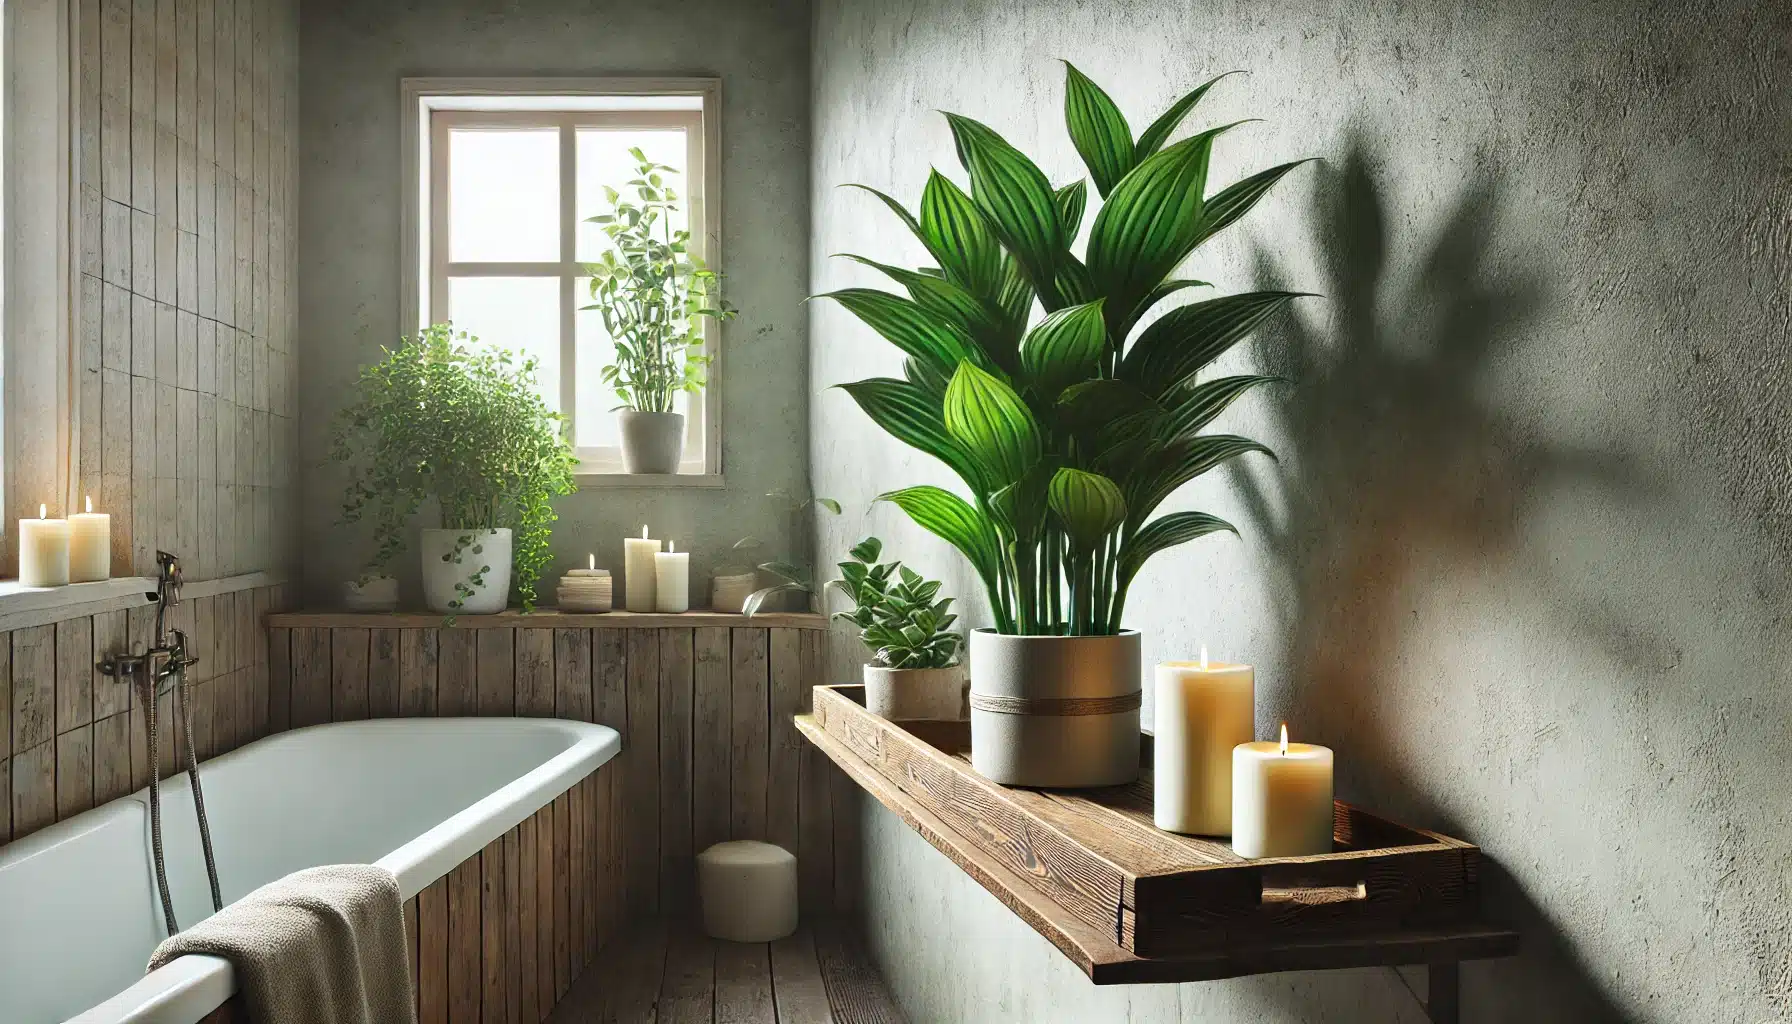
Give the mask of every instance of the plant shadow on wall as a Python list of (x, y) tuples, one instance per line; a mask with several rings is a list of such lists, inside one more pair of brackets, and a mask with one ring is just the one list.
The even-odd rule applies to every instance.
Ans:
[[(1412, 577), (1429, 561), (1488, 563), (1522, 559), (1528, 495), (1563, 482), (1594, 486), (1628, 505), (1642, 500), (1640, 475), (1623, 455), (1553, 447), (1530, 436), (1489, 397), (1494, 362), (1534, 324), (1548, 299), (1540, 281), (1496, 273), (1486, 260), (1500, 219), (1499, 181), (1487, 176), (1471, 183), (1417, 262), (1418, 274), (1404, 292), (1390, 279), (1386, 210), (1398, 204), (1379, 189), (1368, 144), (1357, 137), (1340, 165), (1328, 165), (1312, 216), (1329, 277), (1321, 286), (1330, 306), (1329, 324), (1291, 319), (1254, 343), (1259, 364), (1295, 383), (1271, 402), (1284, 463), (1271, 471), (1238, 463), (1229, 468), (1246, 510), (1245, 519), (1275, 573), (1286, 676), (1295, 682), (1289, 713), (1348, 739), (1349, 791), (1369, 805), (1461, 835), (1448, 812), (1428, 802), (1423, 783), (1405, 778), (1389, 752), (1400, 748), (1399, 724), (1378, 713), (1381, 683), (1396, 674), (1397, 649), (1412, 617)], [(1594, 1021), (1624, 1019), (1517, 880), (1491, 859), (1483, 861), (1483, 899), (1497, 921), (1521, 929), (1526, 944), (1520, 960), (1497, 963), (1491, 970), (1531, 975), (1506, 993), (1550, 993), (1544, 1020)], [(1584, 612), (1574, 627), (1621, 663), (1657, 657), (1635, 627)], [(1256, 270), (1264, 288), (1284, 277), (1273, 258), (1259, 250)], [(1505, 998), (1475, 991), (1469, 1004)]]

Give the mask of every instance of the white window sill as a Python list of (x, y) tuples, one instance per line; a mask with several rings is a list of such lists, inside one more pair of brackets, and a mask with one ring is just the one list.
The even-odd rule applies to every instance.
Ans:
[(27, 587), (14, 580), (0, 581), (0, 629), (20, 628), (98, 612), (141, 605), (154, 601), (156, 580), (142, 577), (122, 577), (102, 581), (72, 584), (60, 587)]
[(577, 489), (649, 488), (721, 488), (725, 486), (725, 477), (720, 474), (683, 473), (671, 474), (638, 474), (595, 472), (588, 473), (577, 472), (573, 475)]

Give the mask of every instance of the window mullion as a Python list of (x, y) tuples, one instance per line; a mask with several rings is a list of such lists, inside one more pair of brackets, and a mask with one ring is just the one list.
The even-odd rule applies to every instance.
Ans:
[(577, 222), (576, 133), (572, 117), (564, 117), (559, 125), (560, 167), (561, 261), (564, 268), (560, 280), (560, 407), (572, 426), (575, 443), (577, 430), (576, 297)]

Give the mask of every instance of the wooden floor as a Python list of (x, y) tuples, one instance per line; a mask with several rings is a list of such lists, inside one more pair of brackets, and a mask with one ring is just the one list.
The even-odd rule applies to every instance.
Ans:
[(769, 944), (739, 944), (709, 939), (687, 923), (659, 921), (625, 933), (603, 952), (553, 1012), (548, 1024), (895, 1024), (906, 1024), (848, 924), (832, 921), (806, 924), (791, 937)]

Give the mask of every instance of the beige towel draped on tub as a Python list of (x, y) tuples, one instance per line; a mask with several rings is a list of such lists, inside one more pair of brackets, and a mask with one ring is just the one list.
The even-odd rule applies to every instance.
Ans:
[(225, 958), (233, 964), (240, 991), (253, 1024), (412, 1024), (416, 1021), (410, 988), (402, 900), (393, 874), (372, 865), (336, 865), (303, 870), (259, 888), (210, 918), (162, 942), (151, 957), (150, 971), (186, 954), (203, 954)]

